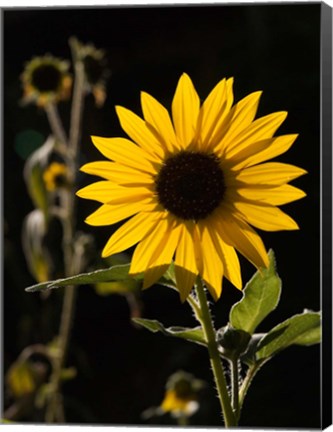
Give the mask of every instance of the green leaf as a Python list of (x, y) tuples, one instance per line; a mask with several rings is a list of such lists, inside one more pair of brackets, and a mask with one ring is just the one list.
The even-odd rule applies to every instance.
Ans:
[(70, 285), (93, 284), (93, 285), (102, 282), (106, 282), (124, 280), (129, 278), (128, 274), (129, 268), (129, 264), (125, 265), (121, 265), (95, 271), (87, 273), (84, 273), (69, 277), (46, 282), (37, 284), (26, 288), (26, 292), (30, 292), (43, 291)]
[(49, 214), (49, 195), (47, 191), (43, 177), (44, 170), (47, 165), (49, 158), (53, 151), (56, 143), (54, 137), (50, 136), (42, 146), (32, 153), (26, 161), (24, 168), (24, 177), (28, 191), (35, 206), (43, 212), (46, 220), (48, 220)]
[(271, 330), (261, 339), (257, 349), (256, 356), (258, 360), (270, 357), (291, 345), (295, 344), (300, 345), (311, 345), (319, 343), (321, 339), (321, 318), (319, 312), (306, 312), (294, 316), (279, 324)]
[[(120, 281), (127, 281), (131, 279), (139, 281), (143, 280), (143, 273), (139, 274), (132, 278), (129, 274), (130, 264), (123, 265), (117, 265), (109, 268), (97, 270), (89, 273), (83, 273), (69, 277), (41, 283), (26, 288), (25, 291), (30, 292), (45, 291), (51, 289), (72, 285), (86, 285), (90, 284), (94, 285), (98, 283)], [(174, 283), (166, 273), (159, 281), (159, 284), (173, 288), (175, 288)]]
[(271, 249), (268, 254), (270, 260), (269, 267), (256, 272), (250, 281), (246, 285), (244, 289), (243, 298), (231, 308), (229, 319), (231, 324), (234, 328), (244, 330), (252, 335), (256, 328), (270, 312), (274, 310), (278, 304), (281, 292), (281, 280), (276, 273), (275, 266), (275, 259), (273, 251)]
[(192, 328), (194, 329), (175, 326), (166, 328), (160, 322), (156, 320), (151, 320), (140, 318), (133, 318), (132, 320), (137, 324), (142, 326), (150, 331), (154, 333), (159, 332), (163, 333), (165, 335), (185, 339), (192, 342), (202, 345), (207, 346), (202, 328), (200, 327)]
[(125, 279), (121, 281), (105, 282), (100, 282), (95, 285), (95, 290), (98, 294), (102, 296), (106, 296), (112, 294), (125, 294), (131, 292), (136, 292), (139, 288), (140, 282), (134, 279)]

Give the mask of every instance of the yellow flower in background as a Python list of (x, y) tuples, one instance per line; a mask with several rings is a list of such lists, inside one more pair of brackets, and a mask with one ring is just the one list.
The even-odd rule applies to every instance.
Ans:
[(183, 371), (178, 371), (169, 377), (166, 386), (166, 390), (164, 398), (160, 406), (160, 410), (163, 412), (169, 412), (172, 416), (177, 417), (183, 416), (188, 417), (198, 410), (199, 407), (198, 398), (199, 391), (205, 386), (204, 382), (195, 378), (192, 374), (187, 373)]
[(291, 230), (299, 229), (297, 223), (277, 207), (306, 196), (303, 191), (286, 183), (306, 173), (303, 169), (284, 163), (266, 161), (287, 151), (296, 139), (296, 134), (274, 137), (275, 132), (287, 116), (287, 112), (279, 112), (255, 119), (261, 92), (254, 92), (233, 105), (233, 79), (224, 79), (216, 85), (201, 106), (199, 97), (188, 75), (182, 74), (172, 102), (172, 121), (167, 110), (149, 94), (141, 92), (141, 101), (144, 120), (125, 108), (117, 106), (116, 111), (123, 129), (131, 139), (92, 137), (93, 143), (104, 156), (111, 160), (88, 163), (80, 169), (84, 172), (105, 178), (78, 191), (78, 197), (99, 201), (103, 205), (86, 219), (87, 224), (98, 226), (109, 225), (128, 219), (109, 239), (102, 253), (103, 258), (122, 251), (138, 243), (132, 258), (130, 274), (135, 275), (144, 272), (143, 288), (149, 287), (159, 280), (174, 259), (176, 279), (182, 302), (187, 298), (199, 274), (215, 300), (221, 296), (223, 275), (238, 289), (242, 288), (240, 265), (235, 249), (258, 268), (268, 266), (268, 256), (262, 240), (251, 226), (268, 231)]
[(43, 179), (45, 183), (46, 189), (51, 192), (61, 187), (66, 186), (68, 182), (67, 175), (68, 171), (66, 165), (62, 163), (56, 162), (52, 162), (46, 169), (43, 174)]
[(69, 99), (70, 95), (72, 80), (68, 72), (69, 67), (69, 63), (49, 55), (46, 55), (42, 57), (36, 57), (26, 64), (25, 68), (21, 77), (24, 92), (23, 101), (26, 103), (33, 102), (42, 107), (51, 102), (56, 103), (61, 100)]

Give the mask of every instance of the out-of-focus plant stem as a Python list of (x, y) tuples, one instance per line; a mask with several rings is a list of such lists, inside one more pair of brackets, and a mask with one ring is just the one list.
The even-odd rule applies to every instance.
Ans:
[(67, 145), (67, 137), (65, 132), (58, 112), (57, 105), (52, 102), (49, 102), (45, 107), (45, 109), (48, 119), (52, 132), (59, 143), (60, 148), (63, 150)]
[[(75, 62), (75, 78), (72, 105), (70, 129), (68, 145), (67, 162), (69, 178), (70, 188), (63, 191), (61, 203), (65, 213), (63, 220), (63, 246), (66, 277), (81, 271), (81, 257), (74, 255), (73, 247), (75, 232), (75, 183), (77, 168), (77, 163), (84, 99), (85, 74), (82, 61), (74, 56)], [(61, 373), (65, 363), (71, 331), (75, 308), (77, 292), (77, 287), (73, 286), (65, 287), (58, 339), (58, 354), (55, 359), (53, 371), (50, 381), (52, 392), (47, 408), (45, 418), (46, 422), (51, 423), (65, 420), (61, 392)]]

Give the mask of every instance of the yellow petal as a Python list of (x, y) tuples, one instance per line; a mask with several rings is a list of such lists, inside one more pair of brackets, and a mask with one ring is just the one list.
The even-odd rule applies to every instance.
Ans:
[(92, 136), (92, 142), (103, 155), (109, 159), (123, 164), (132, 168), (141, 170), (150, 174), (156, 174), (156, 165), (155, 158), (150, 156), (148, 153), (127, 139), (123, 138), (107, 138)]
[(95, 200), (100, 202), (105, 203), (109, 202), (111, 196), (119, 190), (120, 186), (116, 185), (109, 181), (100, 181), (91, 184), (77, 191), (75, 194), (81, 198)]
[[(235, 174), (235, 179), (240, 188), (241, 184), (257, 186), (277, 186), (285, 184), (302, 175), (307, 173), (306, 170), (300, 168), (290, 164), (286, 164), (278, 162), (270, 162), (247, 168)], [(233, 180), (229, 177), (227, 181), (229, 185), (234, 185)]]
[(141, 101), (142, 109), (144, 116), (145, 120), (148, 124), (148, 129), (150, 124), (158, 133), (160, 138), (163, 142), (167, 150), (170, 152), (179, 147), (177, 141), (172, 123), (168, 112), (164, 106), (160, 104), (157, 100), (145, 92), (141, 92)]
[(80, 169), (81, 171), (92, 175), (99, 176), (106, 179), (114, 182), (120, 185), (134, 184), (139, 185), (144, 184), (148, 184), (152, 185), (154, 181), (152, 176), (148, 174), (143, 172), (115, 162), (103, 161), (98, 161), (85, 164)]
[(154, 160), (159, 161), (163, 158), (165, 153), (161, 143), (154, 134), (147, 126), (144, 120), (131, 111), (125, 108), (120, 106), (116, 106), (116, 112), (118, 116), (121, 126), (128, 136), (150, 155), (154, 155)]
[(206, 283), (208, 289), (213, 297), (215, 301), (221, 296), (222, 289), (223, 266), (221, 257), (218, 254), (207, 225), (206, 225), (205, 221), (199, 221), (198, 224), (200, 238), (202, 251), (203, 268), (202, 277)]
[(222, 209), (220, 212), (220, 216), (218, 224), (218, 230), (223, 240), (231, 246), (236, 248), (245, 258), (258, 268), (263, 267), (268, 267), (269, 263), (269, 259), (264, 245), (259, 235), (242, 219), (231, 213), (230, 211)]
[(300, 189), (290, 185), (286, 184), (284, 185), (272, 188), (259, 188), (251, 187), (241, 188), (237, 188), (237, 194), (248, 200), (257, 201), (273, 205), (283, 205), (302, 198), (307, 194)]
[(168, 269), (170, 265), (170, 264), (171, 263), (167, 264), (150, 268), (144, 272), (144, 279), (142, 288), (143, 290), (148, 288), (157, 283), (160, 278), (165, 274)]
[(255, 142), (272, 137), (278, 128), (283, 122), (287, 116), (287, 112), (276, 112), (263, 117), (259, 118), (252, 123), (240, 134), (236, 137), (232, 143), (229, 143), (227, 149), (224, 144), (224, 140), (217, 146), (216, 151), (220, 151), (225, 147), (230, 157), (234, 148), (241, 146), (245, 147), (250, 145)]
[(173, 121), (176, 133), (182, 148), (184, 149), (188, 147), (194, 137), (200, 106), (200, 101), (196, 91), (191, 80), (187, 74), (183, 73), (178, 83), (172, 103), (172, 113)]
[(181, 225), (167, 218), (167, 220), (169, 227), (164, 236), (161, 240), (160, 243), (150, 256), (150, 259), (148, 263), (148, 267), (145, 273), (144, 278), (143, 289), (148, 288), (160, 279), (166, 271), (170, 265), (176, 248), (179, 242), (181, 231)]
[(294, 230), (299, 229), (298, 225), (292, 218), (282, 211), (277, 207), (263, 204), (258, 205), (250, 203), (238, 202), (234, 202), (234, 206), (250, 224), (260, 229), (267, 231)]
[(156, 251), (160, 251), (161, 247), (164, 247), (161, 243), (164, 238), (172, 232), (172, 224), (168, 218), (159, 220), (154, 229), (154, 230), (139, 243), (134, 252), (131, 263), (130, 274), (135, 274), (143, 272), (149, 268), (149, 263), (151, 259), (154, 255)]
[(232, 112), (231, 110), (234, 99), (233, 94), (233, 78), (229, 78), (226, 82), (226, 103), (220, 116), (217, 119), (216, 125), (213, 132), (212, 131), (209, 143), (207, 146), (207, 150), (216, 151), (218, 145), (221, 141), (227, 130), (229, 124), (232, 117)]
[(233, 170), (237, 170), (252, 166), (273, 158), (286, 152), (292, 145), (298, 136), (297, 134), (290, 134), (258, 141), (246, 146), (242, 145), (236, 147), (233, 151), (229, 152), (227, 156), (231, 163), (230, 165)]
[(177, 248), (175, 260), (175, 272), (177, 287), (180, 293), (181, 302), (185, 301), (194, 285), (198, 272), (193, 241), (193, 232), (194, 228), (193, 223), (188, 222), (183, 225), (178, 247)]
[(146, 198), (153, 198), (153, 191), (147, 187), (143, 186), (135, 187), (125, 187), (117, 185), (109, 181), (100, 181), (89, 185), (81, 189), (76, 193), (79, 197), (87, 199), (95, 200), (105, 204), (108, 203), (117, 204), (126, 203), (134, 201), (138, 201), (142, 200)]
[(219, 120), (221, 119), (221, 116), (226, 115), (226, 108), (228, 100), (227, 98), (226, 83), (226, 79), (223, 79), (216, 85), (208, 96), (205, 100), (200, 110), (198, 121), (199, 140), (201, 143), (203, 149), (205, 149)]
[(230, 124), (226, 133), (223, 138), (223, 145), (227, 146), (231, 143), (231, 148), (235, 138), (241, 134), (253, 121), (255, 117), (262, 92), (258, 91), (251, 94), (244, 98), (240, 101), (232, 108), (232, 112), (230, 120)]
[(215, 215), (211, 217), (209, 221), (207, 219), (207, 229), (208, 229), (216, 250), (219, 256), (222, 261), (224, 270), (224, 275), (236, 288), (241, 289), (242, 285), (241, 273), (239, 261), (236, 253), (233, 247), (229, 245), (225, 242), (220, 234), (219, 230), (217, 229), (218, 225), (217, 218), (218, 216)]
[(131, 216), (136, 213), (143, 211), (147, 211), (151, 210), (153, 211), (156, 205), (151, 203), (151, 200), (144, 200), (146, 201), (128, 203), (126, 204), (110, 205), (106, 204), (101, 206), (101, 207), (86, 218), (85, 222), (90, 225), (97, 226), (104, 226), (113, 224)]
[(123, 251), (129, 248), (143, 239), (149, 232), (153, 230), (155, 226), (164, 213), (156, 211), (157, 212), (140, 212), (134, 216), (120, 227), (110, 238), (104, 248), (102, 253), (102, 257), (106, 257)]

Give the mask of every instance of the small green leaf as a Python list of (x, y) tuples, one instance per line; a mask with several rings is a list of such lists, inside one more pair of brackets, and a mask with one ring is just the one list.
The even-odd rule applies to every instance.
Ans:
[(270, 357), (291, 345), (295, 344), (300, 345), (312, 345), (320, 342), (321, 336), (321, 321), (319, 312), (304, 312), (306, 313), (296, 315), (279, 324), (271, 330), (261, 339), (257, 349), (256, 356), (258, 360)]
[(160, 322), (156, 320), (151, 320), (139, 318), (133, 318), (132, 320), (137, 324), (138, 324), (145, 328), (154, 333), (159, 332), (163, 333), (165, 335), (185, 339), (192, 342), (200, 344), (205, 346), (207, 345), (202, 328), (200, 327), (192, 328), (194, 329), (175, 326), (166, 328)]
[(250, 281), (246, 285), (244, 289), (243, 298), (231, 308), (229, 319), (232, 326), (236, 329), (240, 329), (252, 334), (256, 328), (270, 312), (274, 310), (278, 304), (281, 292), (281, 280), (276, 273), (275, 268), (275, 259), (273, 251), (271, 249), (268, 254), (270, 260), (269, 267), (256, 272)]

